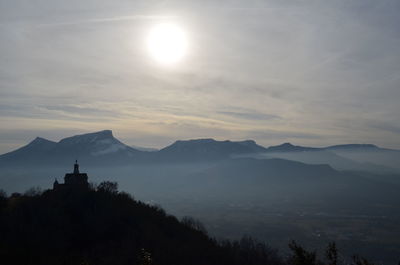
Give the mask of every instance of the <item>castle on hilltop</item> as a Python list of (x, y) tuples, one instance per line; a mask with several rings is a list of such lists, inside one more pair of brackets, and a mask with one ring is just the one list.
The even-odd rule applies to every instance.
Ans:
[(64, 178), (64, 182), (63, 184), (58, 182), (56, 178), (53, 185), (53, 190), (55, 190), (67, 188), (82, 189), (87, 189), (89, 186), (87, 173), (80, 173), (79, 170), (79, 165), (77, 161), (77, 159), (74, 165), (74, 169), (73, 173), (69, 173), (65, 174)]

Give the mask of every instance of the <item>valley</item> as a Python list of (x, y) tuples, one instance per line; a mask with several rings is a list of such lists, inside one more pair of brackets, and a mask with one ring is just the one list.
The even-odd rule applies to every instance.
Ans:
[[(348, 257), (356, 252), (378, 263), (395, 264), (400, 252), (400, 229), (398, 225), (400, 218), (400, 198), (398, 180), (400, 176), (394, 168), (370, 164), (361, 171), (341, 170), (338, 164), (359, 167), (364, 164), (325, 150), (294, 147), (288, 144), (273, 148), (273, 153), (251, 141), (235, 142), (208, 140), (179, 141), (160, 151), (141, 151), (128, 147), (113, 137), (109, 130), (97, 133), (75, 137), (52, 144), (42, 140), (34, 142), (14, 152), (0, 156), (0, 188), (8, 192), (23, 192), (31, 187), (50, 188), (55, 178), (62, 179), (63, 174), (71, 169), (73, 157), (78, 157), (82, 168), (88, 173), (90, 181), (94, 183), (110, 180), (118, 182), (122, 190), (151, 205), (159, 205), (169, 213), (178, 217), (190, 216), (202, 221), (211, 236), (220, 239), (238, 239), (248, 234), (286, 252), (289, 240), (296, 239), (308, 248), (321, 251), (328, 242), (335, 241)], [(382, 157), (387, 151), (368, 146), (366, 152), (371, 148)], [(389, 172), (376, 173), (378, 167), (386, 168)]]

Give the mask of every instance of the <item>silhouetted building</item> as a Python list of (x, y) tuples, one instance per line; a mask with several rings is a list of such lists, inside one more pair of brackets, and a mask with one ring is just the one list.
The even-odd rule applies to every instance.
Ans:
[(53, 187), (54, 190), (62, 188), (75, 188), (80, 189), (85, 188), (86, 190), (89, 186), (88, 181), (88, 177), (86, 173), (80, 173), (79, 170), (79, 165), (77, 161), (77, 159), (74, 165), (74, 169), (73, 173), (69, 173), (65, 174), (64, 179), (64, 184), (60, 184), (57, 180), (57, 178), (54, 182)]

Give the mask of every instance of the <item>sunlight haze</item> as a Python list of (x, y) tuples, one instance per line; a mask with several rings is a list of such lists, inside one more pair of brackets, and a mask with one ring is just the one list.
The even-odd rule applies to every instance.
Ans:
[(58, 140), (69, 135), (111, 128), (125, 143), (161, 148), (179, 139), (201, 138), (230, 139), (234, 140), (253, 139), (264, 146), (286, 142), (302, 145), (320, 146), (338, 143), (371, 143), (385, 147), (400, 148), (399, 92), (400, 40), (399, 1), (276, 1), (150, 1), (76, 1), (24, 0), (12, 1), (0, 0), (0, 124), (0, 154), (21, 146), (38, 136)]

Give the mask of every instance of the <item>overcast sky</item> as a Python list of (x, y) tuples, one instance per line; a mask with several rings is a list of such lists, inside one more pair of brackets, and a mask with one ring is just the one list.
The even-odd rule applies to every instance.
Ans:
[[(400, 148), (400, 1), (396, 0), (327, 0), (215, 1), (99, 0), (0, 0), (0, 154), (24, 145), (38, 136), (58, 141), (63, 137), (111, 128), (115, 136), (127, 144), (154, 147), (163, 147), (178, 139), (207, 138), (239, 140), (252, 139), (265, 146), (289, 142), (300, 145), (320, 146), (347, 143), (373, 143), (385, 147)], [(175, 23), (185, 30), (189, 43), (187, 55), (179, 63), (169, 66), (157, 64), (149, 55), (146, 48), (146, 37), (153, 26), (163, 22)]]

